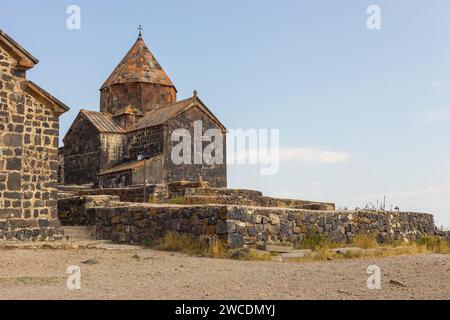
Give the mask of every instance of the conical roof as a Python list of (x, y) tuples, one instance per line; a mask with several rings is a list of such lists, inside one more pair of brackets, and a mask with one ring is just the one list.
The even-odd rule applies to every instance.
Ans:
[(117, 84), (139, 82), (170, 86), (174, 87), (172, 82), (153, 55), (148, 48), (141, 36), (140, 36), (132, 47), (102, 86), (101, 89)]

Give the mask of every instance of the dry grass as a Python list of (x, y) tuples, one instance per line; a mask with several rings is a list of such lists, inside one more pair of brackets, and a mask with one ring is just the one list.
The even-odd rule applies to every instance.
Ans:
[(226, 244), (221, 240), (216, 238), (216, 237), (199, 239), (186, 234), (181, 234), (174, 232), (167, 232), (163, 238), (146, 244), (149, 245), (148, 246), (158, 250), (181, 252), (194, 255), (199, 255), (209, 257), (221, 258), (228, 257), (228, 252)]
[(421, 238), (418, 242), (420, 245), (425, 246), (427, 250), (432, 252), (435, 253), (446, 254), (450, 254), (450, 246), (448, 241), (442, 238), (430, 236), (426, 236), (426, 237)]
[(315, 251), (316, 251), (322, 248), (326, 248), (330, 249), (337, 248), (341, 248), (349, 245), (342, 242), (336, 242), (328, 240), (326, 237), (319, 235), (315, 233), (312, 233), (306, 237), (300, 242), (294, 244), (294, 248), (297, 249), (309, 249)]
[[(375, 235), (370, 234), (368, 235), (357, 235), (350, 244), (343, 243), (331, 242), (320, 236), (315, 235), (305, 238), (301, 243), (296, 245), (296, 248), (307, 249), (311, 249), (313, 253), (302, 258), (295, 259), (295, 261), (301, 262), (305, 261), (339, 259), (382, 257), (430, 253), (450, 254), (450, 248), (449, 243), (444, 239), (432, 236), (426, 236), (415, 242), (393, 241), (389, 243), (379, 244), (376, 239)], [(343, 248), (348, 247), (355, 247), (365, 250), (351, 250), (344, 253), (333, 253), (330, 250), (339, 247)]]
[(227, 246), (224, 241), (220, 240), (215, 237), (214, 237), (210, 239), (206, 245), (205, 250), (205, 255), (209, 257), (219, 258), (228, 257), (229, 255), (228, 249)]
[(369, 234), (371, 235), (356, 235), (352, 241), (352, 246), (364, 249), (368, 249), (380, 247), (376, 239), (375, 235)]
[[(438, 237), (425, 237), (416, 242), (405, 243), (401, 241), (384, 244), (378, 244), (374, 235), (361, 235), (355, 237), (351, 244), (331, 242), (322, 237), (311, 237), (307, 238), (300, 244), (296, 248), (311, 249), (313, 254), (307, 254), (304, 258), (292, 259), (289, 260), (299, 262), (323, 260), (364, 258), (381, 257), (430, 253), (439, 253), (446, 254), (450, 253), (450, 247), (447, 241)], [(158, 250), (183, 252), (187, 254), (218, 258), (234, 258), (239, 260), (254, 261), (272, 261), (273, 255), (269, 252), (251, 249), (242, 249), (231, 253), (228, 249), (225, 242), (215, 237), (208, 237), (196, 238), (186, 234), (179, 234), (175, 232), (167, 232), (163, 238), (148, 244), (151, 247)], [(338, 247), (344, 248), (349, 246), (359, 248), (364, 250), (350, 250), (344, 253), (335, 253), (330, 250)]]
[(265, 251), (258, 250), (246, 248), (247, 249), (242, 249), (235, 252), (231, 255), (231, 257), (238, 260), (251, 261), (272, 261), (272, 253)]

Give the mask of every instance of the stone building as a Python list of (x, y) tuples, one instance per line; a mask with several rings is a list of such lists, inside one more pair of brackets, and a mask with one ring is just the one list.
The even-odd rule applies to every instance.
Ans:
[(59, 237), (57, 229), (58, 224), (57, 215), (57, 176), (58, 160), (59, 116), (70, 109), (67, 106), (34, 83), (26, 79), (26, 71), (34, 67), (39, 61), (35, 58), (4, 32), (0, 29), (0, 239), (43, 239)]
[[(177, 91), (174, 85), (148, 48), (141, 35), (132, 47), (102, 86), (100, 90), (100, 111), (81, 110), (64, 138), (64, 182), (68, 185), (92, 184), (102, 187), (122, 187), (146, 183), (161, 184), (176, 181), (206, 181), (216, 187), (227, 187), (226, 168), (226, 128), (200, 99), (195, 92), (191, 98), (177, 101)], [(172, 139), (172, 133), (178, 129), (186, 129), (193, 138), (195, 134), (194, 122), (201, 121), (203, 133), (209, 129), (216, 129), (223, 135), (224, 141), (222, 147), (223, 161), (210, 164), (175, 164), (171, 158), (173, 148), (176, 144)], [(201, 142), (203, 148), (208, 142)]]

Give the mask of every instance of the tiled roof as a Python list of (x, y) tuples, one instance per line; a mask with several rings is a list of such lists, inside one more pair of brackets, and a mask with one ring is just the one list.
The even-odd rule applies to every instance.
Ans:
[(144, 163), (147, 165), (153, 162), (162, 158), (164, 156), (160, 155), (156, 155), (146, 160), (141, 160), (122, 164), (107, 170), (102, 171), (99, 175), (105, 175), (120, 172), (131, 170), (136, 170), (140, 169), (144, 167)]
[(91, 122), (100, 132), (107, 133), (125, 133), (126, 131), (115, 122), (114, 122), (113, 118), (111, 114), (92, 111), (84, 110), (79, 111), (88, 118)]
[(126, 114), (131, 115), (135, 115), (142, 116), (143, 114), (140, 110), (135, 107), (131, 105), (129, 105), (119, 109), (116, 113), (115, 111), (114, 116), (124, 115)]
[(135, 82), (143, 82), (174, 87), (172, 82), (148, 48), (143, 39), (139, 37), (133, 46), (105, 82), (101, 89), (117, 84)]
[(189, 99), (181, 100), (177, 102), (167, 105), (151, 111), (133, 125), (133, 126), (128, 129), (128, 131), (134, 131), (154, 126), (158, 125), (163, 124), (174, 117), (179, 113), (189, 107), (194, 100), (190, 97)]

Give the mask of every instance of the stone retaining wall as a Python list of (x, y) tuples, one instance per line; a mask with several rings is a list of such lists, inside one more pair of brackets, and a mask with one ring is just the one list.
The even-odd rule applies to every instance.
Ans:
[[(120, 199), (120, 201), (127, 202), (134, 202), (138, 203), (140, 202), (144, 202), (144, 186), (139, 187), (121, 188), (99, 189), (81, 190), (77, 192), (76, 191), (77, 195), (103, 195), (118, 196)], [(146, 188), (146, 195), (147, 201), (151, 201), (152, 197), (163, 198), (167, 192), (165, 185), (148, 185)]]
[(55, 240), (63, 240), (63, 232), (57, 219), (48, 220), (48, 219), (43, 218), (41, 219), (16, 219), (0, 220), (0, 240), (17, 240), (24, 241), (28, 240), (32, 241)]
[(309, 236), (322, 236), (334, 242), (351, 242), (356, 235), (367, 234), (372, 234), (376, 236), (378, 241), (383, 243), (395, 240), (416, 240), (426, 234), (434, 235), (436, 231), (433, 216), (429, 214), (406, 212), (345, 211), (317, 211), (297, 210), (281, 208), (256, 208), (236, 206), (227, 206), (228, 211), (226, 225), (222, 226), (221, 232), (226, 232), (229, 238), (236, 239), (236, 243), (242, 242), (247, 245), (258, 244), (262, 242), (298, 242)]
[(119, 196), (106, 196), (102, 195), (100, 196), (77, 196), (61, 199), (58, 202), (58, 213), (60, 222), (64, 226), (91, 226), (95, 225), (95, 216), (90, 216), (86, 210), (93, 207), (110, 207), (112, 203), (116, 201), (120, 201)]
[(86, 209), (72, 212), (81, 212), (84, 218), (72, 219), (82, 224), (95, 225), (98, 237), (102, 239), (111, 239), (118, 242), (135, 243), (140, 243), (159, 238), (169, 231), (188, 234), (195, 236), (216, 236), (227, 241), (230, 248), (240, 248), (244, 246), (259, 246), (267, 244), (286, 243), (294, 243), (299, 242), (309, 236), (322, 236), (332, 241), (341, 242), (350, 242), (358, 234), (374, 234), (381, 243), (393, 240), (416, 240), (424, 235), (435, 235), (437, 231), (432, 215), (428, 214), (404, 212), (346, 211), (326, 211), (240, 206), (214, 205), (173, 205), (127, 204), (111, 201), (109, 207), (88, 205), (81, 199), (79, 203)]
[[(123, 243), (143, 243), (163, 237), (166, 233), (170, 231), (192, 235), (196, 237), (205, 236), (214, 237), (217, 233), (217, 222), (226, 217), (226, 207), (222, 206), (200, 206), (184, 207), (169, 205), (162, 206), (131, 206), (111, 208), (93, 208), (86, 210), (90, 216), (95, 216), (96, 222), (96, 231), (98, 239), (111, 239), (116, 242)], [(226, 235), (218, 236), (226, 241)]]
[[(252, 190), (203, 187), (201, 182), (187, 183), (174, 183), (167, 185), (148, 185), (146, 194), (147, 202), (160, 203), (171, 203), (171, 199), (177, 197), (180, 203), (191, 205), (216, 204), (253, 206), (270, 207), (277, 207), (301, 209), (316, 210), (335, 210), (335, 203), (288, 199), (282, 199), (264, 196), (261, 192)], [(144, 190), (143, 186), (139, 186), (126, 188), (113, 188), (91, 189), (62, 186), (59, 188), (60, 194), (67, 193), (74, 195), (105, 195), (120, 196), (120, 201), (127, 202), (133, 202), (144, 203)]]

